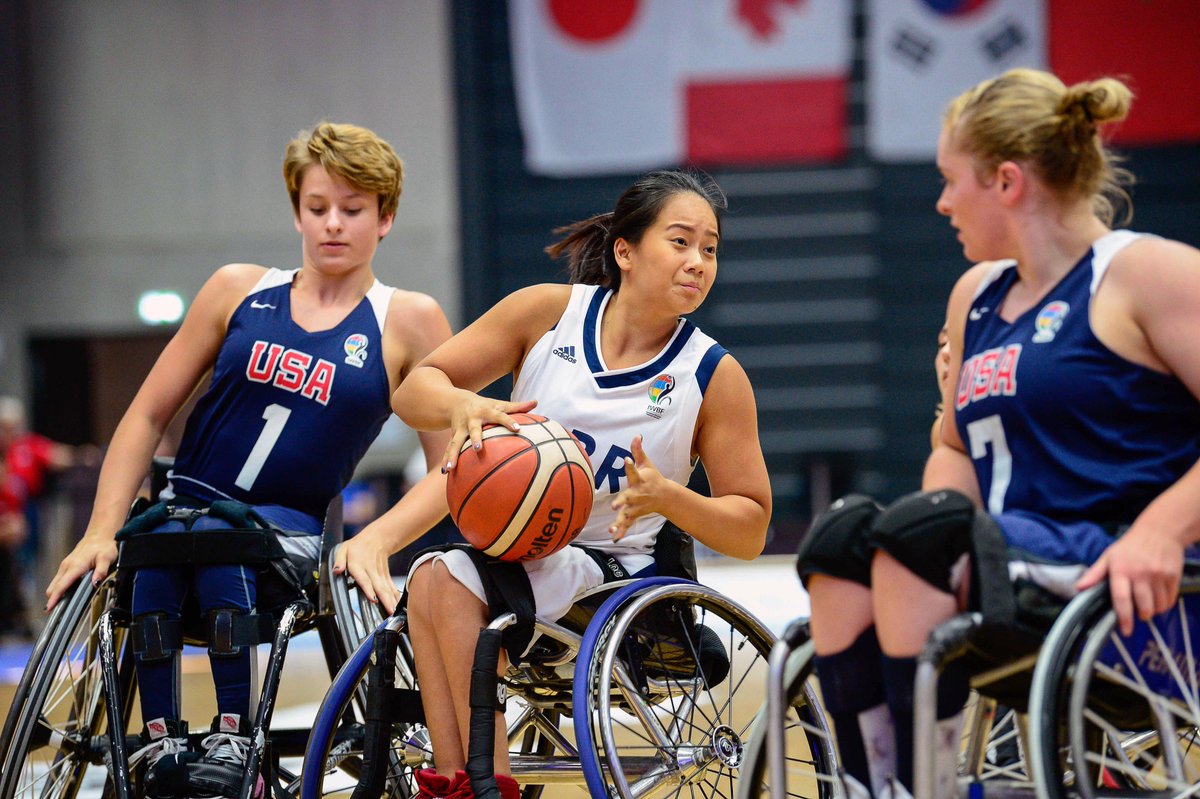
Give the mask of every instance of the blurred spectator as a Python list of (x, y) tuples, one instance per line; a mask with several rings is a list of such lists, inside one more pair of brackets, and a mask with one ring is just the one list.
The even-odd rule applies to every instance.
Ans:
[(31, 634), (23, 596), (21, 574), (18, 563), (18, 551), (27, 537), (27, 525), (22, 509), (25, 501), (23, 484), (7, 470), (4, 458), (0, 458), (0, 642), (12, 637), (29, 638)]
[(24, 503), (22, 508), (27, 522), (28, 538), (25, 548), (26, 555), (30, 556), (37, 550), (38, 524), (37, 501), (45, 492), (49, 476), (78, 464), (96, 465), (99, 461), (99, 449), (93, 446), (75, 447), (57, 442), (28, 430), (25, 409), (20, 400), (10, 396), (1, 396), (0, 401), (0, 451), (3, 455), (11, 479), (19, 480), (23, 486)]
[(348, 484), (342, 493), (343, 503), (343, 515), (344, 537), (348, 539), (380, 515), (380, 500), (370, 481), (359, 479)]

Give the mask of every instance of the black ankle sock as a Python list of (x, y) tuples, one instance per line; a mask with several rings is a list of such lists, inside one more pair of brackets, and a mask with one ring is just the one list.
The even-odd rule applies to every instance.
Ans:
[[(916, 657), (898, 658), (882, 655), (883, 682), (886, 688), (887, 702), (895, 723), (897, 750), (897, 778), (911, 793), (913, 780), (914, 700), (913, 695), (916, 664)], [(949, 663), (940, 676), (938, 682), (936, 719), (940, 721), (952, 717), (961, 711), (969, 690), (969, 680), (962, 660), (956, 660)]]
[(874, 628), (866, 629), (846, 650), (829, 655), (815, 657), (814, 666), (821, 685), (821, 693), (826, 711), (835, 725), (842, 769), (865, 786), (871, 786), (869, 763), (859, 723), (859, 714), (884, 703), (885, 697), (880, 664), (881, 655)]

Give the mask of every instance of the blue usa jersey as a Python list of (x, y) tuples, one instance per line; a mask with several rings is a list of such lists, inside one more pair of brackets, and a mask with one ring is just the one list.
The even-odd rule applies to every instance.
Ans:
[(959, 434), (972, 459), (981, 490), (990, 512), (1029, 511), (1059, 522), (1090, 521), (1106, 524), (1130, 524), (1146, 505), (1172, 484), (1200, 458), (1200, 403), (1177, 378), (1129, 362), (1111, 351), (1094, 336), (1089, 319), (1090, 300), (1115, 254), (1139, 236), (1128, 231), (1117, 231), (1100, 238), (1074, 268), (1038, 304), (1009, 324), (998, 313), (1017, 275), (1014, 264), (1002, 264), (985, 279), (971, 305), (965, 325), (963, 362), (953, 400)]
[(235, 310), (214, 367), (211, 384), (189, 417), (171, 477), (172, 491), (206, 500), (229, 498), (253, 504), (278, 504), (323, 519), (328, 503), (348, 482), (355, 467), (389, 415), (389, 384), (382, 354), (382, 331), (392, 290), (377, 281), (360, 304), (332, 329), (309, 333), (291, 320), (290, 285), (296, 272), (271, 269)]

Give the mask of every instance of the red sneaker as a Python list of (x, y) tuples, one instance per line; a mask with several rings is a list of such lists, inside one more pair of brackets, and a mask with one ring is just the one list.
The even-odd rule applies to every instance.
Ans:
[[(473, 790), (466, 772), (461, 770), (456, 772), (447, 799), (474, 799)], [(508, 775), (498, 774), (495, 777), (501, 799), (520, 799), (520, 788), (514, 778)]]
[(463, 770), (457, 770), (450, 784), (450, 788), (447, 794), (447, 799), (474, 799), (474, 794), (467, 773)]
[(450, 778), (437, 773), (434, 769), (426, 769), (415, 772), (414, 777), (419, 790), (413, 799), (443, 799), (450, 795), (452, 784)]
[(507, 775), (497, 774), (495, 777), (498, 786), (501, 799), (520, 799), (520, 789), (518, 784), (513, 777)]

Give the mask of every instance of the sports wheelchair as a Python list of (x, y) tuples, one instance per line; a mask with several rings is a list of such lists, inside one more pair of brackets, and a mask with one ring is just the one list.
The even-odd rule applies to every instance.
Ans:
[[(467, 769), (477, 796), (489, 795), (492, 744), (488, 737), (499, 693), (508, 695), (505, 713), (512, 772), (527, 799), (538, 797), (547, 786), (580, 786), (593, 795), (646, 799), (673, 795), (731, 797), (739, 782), (753, 781), (745, 747), (765, 717), (762, 695), (774, 635), (743, 606), (696, 581), (689, 536), (667, 528), (660, 534), (656, 554), (660, 576), (608, 582), (582, 598), (559, 621), (533, 620), (537, 635), (526, 655), (497, 678), (494, 658), (480, 657), (514, 620), (514, 614), (500, 615), (481, 635), (472, 684), (472, 736)], [(361, 645), (334, 680), (317, 715), (305, 759), (300, 799), (316, 799), (353, 791), (354, 799), (413, 795), (415, 770), (432, 767), (434, 757), (422, 719), (402, 608)], [(811, 795), (833, 796), (837, 766), (825, 716), (813, 692), (803, 691), (790, 706), (790, 721), (809, 733), (798, 757)], [(672, 556), (692, 568), (663, 568)]]
[[(90, 573), (56, 606), (37, 642), (19, 683), (0, 738), (0, 796), (4, 799), (74, 799), (80, 791), (123, 799), (137, 795), (125, 762), (139, 739), (131, 725), (137, 694), (133, 641), (118, 568), (98, 586), (93, 586)], [(259, 772), (276, 797), (293, 796), (299, 787), (299, 768), (285, 766), (281, 759), (302, 757), (310, 729), (281, 729), (270, 725), (289, 638), (306, 630), (316, 630), (331, 678), (380, 620), (380, 612), (346, 581), (332, 579), (333, 552), (342, 535), (339, 499), (334, 500), (326, 517), (317, 580), (303, 592), (295, 592), (274, 615), (277, 623), (263, 635), (272, 645), (258, 701), (251, 739), (253, 743), (239, 796), (249, 799)], [(154, 497), (164, 484), (169, 462), (156, 459), (151, 482)], [(206, 644), (188, 625), (186, 606), (182, 641), (196, 645)], [(149, 504), (140, 499), (129, 516), (136, 516)], [(193, 750), (205, 733), (190, 735)]]
[[(938, 675), (951, 660), (966, 657), (973, 691), (966, 710), (955, 795), (959, 797), (1035, 797), (1039, 799), (1200, 796), (1200, 564), (1188, 563), (1175, 607), (1145, 623), (1138, 621), (1131, 637), (1120, 636), (1106, 583), (1098, 585), (1055, 607), (1045, 596), (1017, 591), (1010, 619), (965, 612), (936, 627), (919, 658), (914, 687), (914, 799), (948, 799), (935, 794), (933, 746)], [(747, 749), (766, 761), (761, 783), (743, 785), (738, 797), (767, 793), (773, 798), (802, 795), (807, 769), (794, 761), (798, 729), (781, 712), (812, 688), (812, 650), (803, 619), (788, 628), (771, 655), (767, 721)]]

